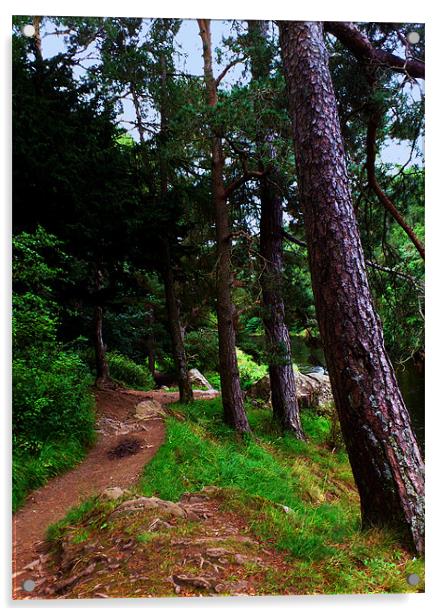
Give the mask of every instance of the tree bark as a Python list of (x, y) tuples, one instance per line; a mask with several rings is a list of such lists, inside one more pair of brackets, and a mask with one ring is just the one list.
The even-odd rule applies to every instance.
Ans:
[[(234, 325), (234, 307), (231, 294), (231, 288), (233, 279), (231, 267), (231, 254), (232, 248), (230, 215), (223, 175), (224, 165), (224, 159), (221, 136), (212, 126), (211, 147), (212, 169), (212, 187), (216, 226), (217, 260), (216, 286), (217, 292), (217, 310), (220, 374), (224, 421), (240, 432), (247, 432), (251, 430), (245, 413), (236, 354), (236, 339)], [(210, 20), (199, 19), (198, 24), (203, 47), (204, 73), (208, 103), (210, 107), (215, 107), (217, 103), (217, 90), (212, 68)]]
[(385, 349), (380, 321), (375, 311), (369, 289), (362, 248), (352, 203), (335, 97), (330, 76), (322, 23), (302, 22), (280, 22), (281, 46), (291, 112), (300, 196), (304, 213), (311, 274), (317, 315), (334, 397), (356, 484), (360, 495), (363, 526), (384, 525), (404, 530), (420, 554), (424, 551), (424, 466), (408, 414), (397, 384), (394, 371)]
[(103, 275), (100, 267), (97, 267), (95, 275), (96, 303), (94, 310), (94, 344), (96, 364), (96, 379), (95, 383), (97, 387), (105, 386), (111, 382), (109, 367), (106, 356), (106, 348), (103, 341), (103, 307), (98, 303), (103, 281)]
[[(273, 131), (259, 128), (257, 132), (257, 146), (261, 154), (260, 158), (265, 157), (268, 163), (268, 172), (259, 179), (261, 208), (260, 225), (260, 252), (263, 270), (260, 279), (262, 294), (263, 322), (265, 330), (269, 367), (272, 406), (274, 418), (285, 431), (290, 431), (299, 439), (305, 438), (301, 424), (296, 391), (295, 377), (292, 365), (291, 344), (288, 330), (285, 321), (285, 307), (282, 294), (283, 256), (283, 199), (279, 186), (279, 177), (277, 165), (277, 157), (274, 143), (275, 139)], [(258, 81), (268, 78), (270, 70), (269, 56), (266, 52), (267, 23), (263, 21), (248, 21), (248, 29), (251, 39), (251, 71), (253, 80)], [(262, 161), (261, 168), (265, 169)]]
[(175, 289), (175, 282), (172, 269), (169, 246), (165, 239), (165, 252), (164, 275), (163, 274), (166, 302), (173, 353), (174, 361), (176, 369), (180, 396), (180, 402), (186, 404), (193, 401), (193, 395), (192, 386), (189, 380), (186, 354), (180, 321), (179, 309)]
[(148, 364), (149, 371), (154, 378), (155, 374), (155, 339), (153, 330), (155, 321), (154, 304), (147, 302), (146, 306), (147, 310), (146, 320), (149, 330), (147, 337)]

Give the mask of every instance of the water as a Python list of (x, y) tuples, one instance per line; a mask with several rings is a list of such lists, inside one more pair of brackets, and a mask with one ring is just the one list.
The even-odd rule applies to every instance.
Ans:
[[(405, 402), (411, 417), (411, 423), (414, 430), (420, 447), (424, 452), (425, 422), (425, 380), (424, 371), (419, 370), (411, 358), (405, 365), (396, 367), (396, 372), (399, 386)], [(292, 336), (291, 339), (293, 360), (303, 374), (314, 371), (320, 367), (326, 368), (326, 364), (323, 351), (320, 346), (314, 347), (307, 344), (305, 338), (298, 336)], [(259, 340), (264, 343), (264, 337), (254, 337), (255, 343)]]

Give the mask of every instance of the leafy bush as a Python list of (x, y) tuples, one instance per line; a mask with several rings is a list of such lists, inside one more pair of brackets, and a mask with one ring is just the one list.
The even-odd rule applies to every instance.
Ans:
[(255, 363), (253, 359), (242, 350), (237, 348), (237, 358), (240, 376), (240, 382), (242, 389), (247, 389), (251, 385), (263, 377), (267, 372), (267, 367), (259, 364)]
[(111, 378), (121, 382), (127, 387), (145, 389), (149, 390), (155, 388), (155, 382), (147, 367), (136, 363), (127, 357), (117, 352), (112, 352), (107, 355)]
[(210, 383), (214, 389), (220, 391), (221, 387), (220, 375), (216, 372), (210, 372), (205, 375), (207, 379)]
[(216, 331), (208, 329), (200, 329), (187, 333), (185, 340), (185, 347), (187, 355), (189, 368), (196, 368), (205, 374), (211, 371), (217, 371), (219, 366), (218, 351), (218, 335)]
[(42, 485), (51, 477), (73, 466), (83, 458), (86, 448), (95, 440), (93, 402), (90, 390), (91, 376), (85, 364), (76, 353), (63, 351), (61, 344), (57, 341), (58, 315), (59, 307), (54, 300), (53, 283), (64, 271), (51, 263), (62, 263), (65, 257), (60, 248), (60, 242), (39, 226), (34, 234), (22, 233), (13, 239), (13, 316), (12, 331), (13, 351), (12, 382), (13, 416), (12, 420), (13, 438), (13, 508), (17, 508), (30, 490)]
[(45, 356), (35, 357), (32, 362), (16, 358), (13, 363), (13, 429), (14, 445), (37, 455), (48, 441), (74, 437), (83, 446), (89, 446), (94, 440), (94, 427), (93, 400), (89, 390), (91, 378), (87, 369), (76, 354), (61, 352), (56, 356)]

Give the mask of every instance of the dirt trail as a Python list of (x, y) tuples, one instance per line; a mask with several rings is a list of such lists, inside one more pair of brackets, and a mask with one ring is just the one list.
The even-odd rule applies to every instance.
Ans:
[[(163, 419), (157, 416), (145, 421), (138, 422), (134, 417), (136, 405), (145, 400), (153, 399), (163, 405), (178, 400), (178, 393), (159, 391), (144, 392), (133, 390), (95, 391), (97, 406), (97, 421), (99, 436), (96, 444), (81, 464), (64, 474), (53, 479), (41, 488), (32, 492), (28, 497), (24, 505), (13, 517), (13, 585), (13, 593), (18, 599), (21, 594), (21, 583), (32, 575), (23, 568), (39, 557), (38, 549), (43, 541), (47, 527), (63, 517), (69, 509), (79, 503), (85, 498), (110, 487), (118, 486), (124, 488), (133, 485), (137, 480), (144, 466), (155, 454), (164, 440), (165, 431)], [(109, 457), (108, 452), (127, 438), (136, 439), (140, 444), (139, 452), (123, 457)], [(200, 392), (195, 397), (207, 397), (204, 392)]]

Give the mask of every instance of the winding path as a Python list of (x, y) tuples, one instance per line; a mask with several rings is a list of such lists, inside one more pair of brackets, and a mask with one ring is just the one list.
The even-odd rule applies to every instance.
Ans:
[[(13, 577), (13, 598), (23, 598), (22, 584), (25, 579), (33, 576), (24, 568), (39, 557), (38, 549), (43, 542), (47, 527), (63, 517), (69, 509), (88, 497), (110, 487), (118, 486), (124, 488), (133, 485), (138, 479), (144, 466), (156, 453), (164, 440), (165, 432), (164, 421), (158, 416), (141, 426), (134, 422), (134, 413), (136, 405), (144, 400), (153, 399), (164, 405), (178, 400), (178, 393), (166, 392), (161, 390), (146, 392), (131, 390), (95, 390), (98, 427), (111, 426), (111, 432), (106, 428), (100, 432), (97, 442), (83, 461), (73, 469), (49, 481), (45, 486), (30, 493), (21, 509), (13, 517), (12, 523), (13, 533), (12, 555)], [(109, 458), (108, 451), (129, 436), (141, 442), (141, 449), (135, 454), (121, 458)], [(195, 392), (197, 397), (209, 397), (205, 392)]]

